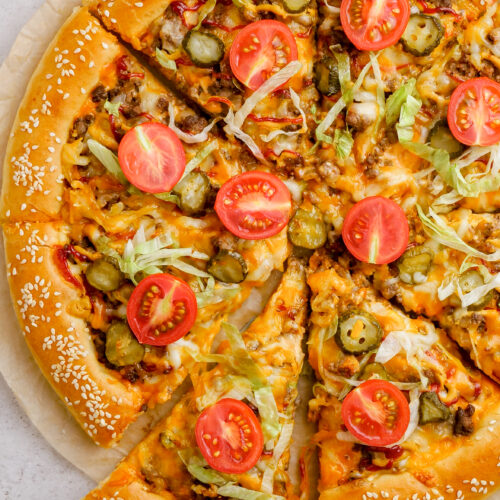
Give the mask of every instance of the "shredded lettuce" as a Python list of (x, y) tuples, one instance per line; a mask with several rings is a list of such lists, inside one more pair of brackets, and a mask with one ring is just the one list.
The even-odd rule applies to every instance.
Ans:
[(281, 457), (290, 444), (294, 426), (293, 421), (288, 423), (284, 424), (279, 438), (273, 451), (273, 455), (271, 461), (266, 466), (261, 483), (261, 491), (265, 493), (273, 493), (274, 473)]
[(197, 30), (201, 27), (201, 26), (204, 19), (212, 12), (216, 5), (217, 1), (218, 0), (207, 0), (207, 2), (199, 9), (198, 14), (198, 21), (197, 25), (192, 29)]
[(454, 230), (445, 223), (443, 219), (432, 210), (432, 208), (429, 208), (428, 216), (424, 214), (422, 209), (417, 203), (417, 211), (420, 218), (428, 235), (440, 243), (449, 247), (465, 253), (471, 256), (483, 259), (487, 261), (495, 261), (500, 259), (500, 249), (491, 254), (484, 253), (472, 247), (463, 241)]
[[(455, 293), (457, 294), (461, 301), (462, 307), (465, 308), (477, 302), (492, 290), (500, 287), (500, 273), (495, 274), (491, 274), (486, 266), (471, 261), (470, 256), (467, 256), (462, 263), (459, 271), (448, 276), (445, 279), (438, 289), (438, 296), (441, 301)], [(476, 268), (483, 278), (484, 284), (467, 293), (463, 293), (460, 284), (459, 276), (471, 268)]]
[(125, 186), (129, 186), (129, 183), (122, 171), (116, 154), (108, 148), (93, 139), (89, 139), (87, 142), (90, 152), (101, 162), (111, 175), (113, 175), (121, 184)]
[(354, 140), (349, 130), (344, 130), (336, 129), (335, 131), (334, 142), (336, 146), (336, 154), (338, 158), (343, 159), (347, 158), (350, 154), (353, 146)]
[(178, 69), (174, 60), (169, 58), (165, 51), (161, 50), (160, 48), (156, 48), (156, 57), (159, 64), (163, 67), (170, 70), (176, 71)]
[(419, 374), (423, 386), (426, 387), (428, 383), (428, 379), (423, 372), (420, 361), (427, 358), (426, 351), (439, 341), (439, 339), (433, 327), (430, 326), (426, 335), (419, 334), (405, 331), (393, 331), (388, 334), (379, 347), (375, 357), (375, 361), (383, 364), (389, 361), (401, 351), (404, 351), (409, 365), (413, 367)]
[(259, 389), (255, 390), (254, 394), (257, 405), (262, 421), (262, 429), (266, 440), (273, 439), (280, 433), (281, 428), (278, 411), (271, 387), (268, 385)]
[(196, 276), (209, 278), (210, 275), (194, 266), (181, 260), (181, 258), (188, 257), (203, 260), (208, 260), (210, 256), (196, 251), (191, 248), (168, 248), (175, 244), (175, 242), (170, 234), (166, 233), (151, 240), (147, 240), (145, 234), (143, 226), (141, 226), (135, 234), (133, 239), (127, 241), (122, 257), (109, 245), (106, 237), (100, 237), (99, 249), (102, 253), (116, 259), (121, 271), (125, 274), (137, 285), (136, 275), (141, 272), (149, 275), (163, 272), (162, 268), (168, 266)]
[(386, 123), (388, 127), (395, 125), (399, 118), (402, 106), (406, 103), (408, 97), (411, 96), (415, 97), (416, 80), (413, 78), (409, 80), (391, 95), (387, 100), (385, 113)]
[(292, 89), (290, 89), (290, 93), (291, 99), (295, 107), (299, 110), (302, 120), (302, 125), (299, 130), (287, 132), (281, 129), (272, 131), (267, 135), (261, 135), (261, 139), (265, 142), (269, 142), (270, 141), (279, 135), (292, 136), (300, 134), (307, 132), (307, 128), (306, 117), (304, 112), (301, 106), (300, 98), (296, 92)]
[(352, 85), (350, 67), (350, 59), (348, 53), (343, 53), (335, 52), (334, 54), (337, 61), (338, 75), (339, 80), (341, 88), (341, 93), (347, 106), (353, 100), (352, 91)]
[[(335, 139), (325, 133), (333, 123), (341, 111), (352, 101), (354, 93), (360, 88), (365, 78), (372, 66), (372, 61), (370, 61), (363, 69), (352, 87), (350, 89), (347, 80), (347, 68), (343, 69), (341, 73), (339, 68), (339, 79), (346, 90), (337, 102), (330, 109), (318, 126), (315, 133), (317, 140), (325, 142), (332, 145)], [(342, 62), (341, 67), (347, 66), (348, 56), (342, 55), (341, 60)]]
[(398, 137), (400, 142), (404, 143), (412, 141), (414, 133), (413, 129), (415, 122), (415, 118), (422, 106), (422, 101), (408, 94), (406, 101), (401, 108), (399, 122), (396, 126)]
[(116, 117), (119, 117), (119, 109), (121, 104), (119, 102), (115, 103), (111, 103), (111, 102), (107, 100), (104, 105), (104, 109), (108, 112), (108, 114), (112, 115)]
[(296, 60), (289, 63), (283, 68), (264, 82), (251, 96), (247, 98), (242, 107), (235, 113), (230, 108), (224, 120), (226, 124), (224, 128), (227, 134), (231, 134), (243, 141), (250, 149), (255, 156), (265, 162), (265, 159), (260, 149), (252, 138), (241, 129), (246, 119), (258, 103), (278, 88), (283, 85), (299, 71), (303, 64)]
[(184, 173), (179, 182), (186, 176), (203, 162), (211, 153), (217, 149), (218, 145), (216, 139), (208, 144), (199, 151), (196, 154), (186, 165)]
[(219, 282), (216, 284), (214, 279), (211, 275), (208, 279), (206, 284), (201, 286), (201, 291), (196, 293), (197, 304), (200, 309), (209, 305), (232, 299), (241, 291), (241, 287), (236, 284), (226, 284)]
[(185, 132), (178, 128), (175, 124), (175, 109), (171, 101), (168, 105), (169, 117), (169, 126), (180, 139), (184, 142), (188, 144), (192, 144), (197, 143), (204, 142), (208, 140), (208, 134), (213, 127), (217, 122), (220, 119), (218, 118), (213, 119), (211, 123), (204, 128), (200, 133), (196, 134), (190, 134)]
[(380, 67), (378, 62), (377, 57), (373, 52), (370, 52), (370, 60), (372, 64), (374, 76), (377, 83), (377, 90), (376, 92), (378, 108), (378, 113), (376, 122), (375, 122), (373, 134), (376, 136), (385, 113), (385, 104), (386, 106), (385, 97), (384, 84), (382, 78)]

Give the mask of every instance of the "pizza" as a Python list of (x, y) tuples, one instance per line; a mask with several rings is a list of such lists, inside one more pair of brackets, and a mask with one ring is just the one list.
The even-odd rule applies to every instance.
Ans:
[[(36, 70), (17, 114), (7, 150), (0, 208), (10, 289), (23, 335), (44, 375), (85, 432), (99, 446), (115, 446), (138, 416), (178, 395), (180, 401), (86, 499), (231, 498), (269, 500), (320, 498), (454, 500), (486, 497), (500, 486), (500, 3), (495, 0), (198, 0), (86, 0), (59, 31)], [(297, 408), (306, 408), (315, 431), (302, 451), (291, 445), (305, 430), (295, 422)], [(297, 389), (300, 376), (312, 384), (311, 391)]]

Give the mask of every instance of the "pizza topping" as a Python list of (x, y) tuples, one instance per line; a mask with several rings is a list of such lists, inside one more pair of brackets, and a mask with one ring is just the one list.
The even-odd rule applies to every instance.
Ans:
[(283, 5), (286, 11), (294, 14), (302, 12), (309, 6), (311, 0), (283, 0)]
[(462, 240), (453, 228), (449, 227), (444, 220), (429, 207), (428, 212), (428, 216), (424, 214), (422, 209), (417, 203), (417, 212), (424, 226), (425, 232), (441, 244), (465, 253), (468, 255), (489, 261), (495, 261), (500, 259), (500, 249), (490, 255), (480, 251), (479, 251), (469, 245)]
[(207, 271), (217, 280), (226, 283), (240, 283), (246, 278), (248, 271), (246, 262), (238, 252), (221, 249), (208, 263)]
[(246, 472), (255, 466), (263, 451), (263, 435), (258, 419), (249, 407), (244, 403), (238, 400), (227, 398), (219, 401), (215, 404), (204, 410), (196, 422), (195, 433), (197, 443), (204, 458), (212, 468), (218, 471), (231, 474), (238, 474)]
[(200, 214), (205, 209), (210, 194), (212, 190), (210, 182), (206, 174), (202, 172), (191, 172), (184, 177), (173, 189), (173, 193), (179, 197), (178, 205), (185, 214), (190, 215)]
[(421, 14), (412, 14), (405, 31), (401, 39), (404, 49), (408, 52), (418, 57), (429, 55), (440, 43), (445, 31), (443, 26), (438, 17)]
[(442, 422), (448, 420), (451, 415), (451, 413), (447, 406), (442, 403), (436, 393), (432, 391), (424, 392), (420, 395), (419, 416), (419, 424), (424, 425), (430, 423)]
[(266, 19), (249, 24), (238, 33), (230, 49), (230, 61), (231, 69), (238, 80), (253, 90), (257, 89), (270, 77), (292, 61), (297, 60), (297, 46), (292, 33), (286, 25), (278, 21)]
[(315, 63), (314, 67), (316, 88), (324, 95), (329, 96), (336, 94), (340, 91), (340, 85), (337, 61), (330, 57), (325, 56), (320, 61)]
[(427, 276), (430, 270), (434, 258), (434, 254), (430, 248), (423, 246), (417, 246), (409, 249), (401, 256), (397, 263), (399, 273), (399, 277), (404, 283), (413, 284), (411, 285), (423, 283), (427, 280)]
[(472, 434), (474, 430), (473, 416), (475, 412), (475, 407), (469, 403), (465, 409), (459, 407), (456, 412), (455, 415), (454, 429), (453, 430), (455, 435), (459, 435), (468, 436)]
[(343, 401), (341, 411), (342, 418), (344, 423), (353, 436), (362, 442), (374, 446), (385, 446), (396, 443), (404, 436), (410, 421), (410, 409), (407, 401), (403, 393), (391, 383), (383, 380), (368, 380), (350, 392)]
[(219, 63), (224, 56), (225, 47), (223, 42), (217, 36), (210, 33), (199, 32), (195, 30), (191, 30), (185, 36), (182, 44), (184, 49), (187, 53), (192, 61), (196, 66), (204, 68), (213, 66)]
[(367, 364), (362, 370), (359, 376), (359, 380), (368, 380), (374, 378), (388, 381), (389, 377), (385, 368), (383, 364), (377, 362), (373, 362)]
[(174, 106), (172, 102), (168, 103), (169, 124), (169, 128), (174, 131), (177, 136), (184, 142), (187, 144), (194, 144), (207, 141), (208, 139), (208, 134), (217, 122), (217, 119), (212, 120), (202, 131), (196, 134), (193, 134), (185, 132), (176, 126), (175, 119), (176, 114)]
[(375, 318), (367, 312), (356, 308), (354, 308), (343, 314), (339, 319), (337, 330), (335, 336), (335, 340), (339, 346), (344, 352), (354, 354), (360, 354), (368, 352), (376, 348), (381, 343), (383, 331)]
[(86, 278), (90, 285), (99, 290), (106, 292), (116, 290), (121, 284), (123, 280), (123, 274), (110, 259), (102, 258), (91, 263), (85, 271)]
[(124, 174), (130, 183), (142, 191), (152, 193), (160, 193), (170, 191), (181, 178), (186, 166), (185, 154), (182, 144), (174, 132), (168, 127), (159, 123), (144, 123), (133, 128), (127, 133), (120, 143), (118, 153), (119, 163)]
[(168, 274), (156, 274), (147, 277), (141, 281), (132, 294), (127, 307), (127, 315), (128, 323), (140, 343), (154, 345), (167, 345), (183, 337), (191, 328), (195, 321), (197, 313), (196, 296), (187, 283), (180, 279)]
[(358, 260), (375, 264), (386, 264), (394, 261), (400, 257), (408, 245), (409, 226), (405, 214), (399, 205), (387, 198), (377, 196), (366, 198), (353, 206), (345, 218), (342, 233), (343, 240), (347, 248)]
[(112, 364), (118, 367), (136, 364), (142, 361), (145, 351), (144, 346), (140, 344), (134, 336), (126, 323), (122, 322), (113, 322), (106, 333), (106, 339), (105, 354), (108, 361)]
[(459, 85), (454, 91), (451, 97), (448, 110), (448, 123), (451, 131), (457, 140), (467, 145), (490, 146), (500, 142), (500, 84), (488, 78), (482, 77), (469, 80)]
[(408, 0), (342, 0), (340, 15), (342, 26), (347, 36), (354, 45), (360, 50), (376, 51), (395, 44), (400, 38), (407, 26), (410, 14), (410, 8)]
[(326, 243), (327, 237), (327, 229), (321, 213), (316, 207), (313, 206), (309, 209), (299, 208), (291, 220), (288, 229), (288, 239), (296, 246), (308, 249), (316, 249), (321, 247)]
[[(468, 294), (485, 285), (485, 281), (481, 273), (478, 270), (470, 269), (460, 274), (458, 278), (458, 284), (462, 296)], [(480, 298), (467, 306), (469, 310), (482, 310), (486, 305), (490, 303), (494, 295), (494, 289), (492, 288)]]
[(260, 171), (251, 171), (236, 176), (226, 182), (218, 192), (215, 204), (217, 214), (226, 228), (240, 238), (252, 240), (268, 238), (280, 232), (287, 225), (291, 211), (291, 196), (289, 190), (283, 182), (272, 174)]
[(444, 120), (440, 120), (434, 125), (429, 134), (429, 143), (431, 147), (445, 151), (449, 154), (451, 159), (454, 159), (460, 156), (463, 152), (465, 148), (463, 144), (456, 140), (450, 130), (446, 121)]

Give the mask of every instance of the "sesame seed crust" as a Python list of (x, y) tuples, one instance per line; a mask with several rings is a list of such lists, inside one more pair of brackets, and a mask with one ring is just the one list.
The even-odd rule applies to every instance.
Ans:
[(62, 275), (54, 259), (56, 250), (69, 242), (69, 228), (61, 222), (47, 223), (11, 223), (4, 226), (5, 243), (8, 277), (13, 304), (26, 341), (41, 370), (81, 426), (96, 443), (106, 447), (113, 445), (119, 440), (127, 426), (137, 418), (145, 399), (139, 389), (121, 378), (118, 373), (108, 369), (98, 361), (87, 323), (83, 318), (90, 308), (89, 300), (84, 291), (67, 282)]
[[(88, 98), (89, 93), (97, 85), (102, 70), (122, 49), (113, 36), (105, 31), (87, 9), (83, 8), (76, 11), (62, 27), (44, 55), (30, 82), (14, 123), (5, 158), (0, 217), (1, 221), (45, 221), (58, 219), (62, 204), (63, 184), (61, 162), (61, 152), (76, 114)], [(109, 47), (102, 51), (102, 43), (106, 43)]]
[(138, 50), (142, 48), (141, 38), (147, 30), (152, 22), (162, 15), (172, 2), (171, 0), (149, 0), (146, 2), (138, 2), (135, 0), (92, 0), (88, 2), (90, 11), (98, 17), (108, 29), (126, 36), (127, 42), (131, 43), (134, 48)]

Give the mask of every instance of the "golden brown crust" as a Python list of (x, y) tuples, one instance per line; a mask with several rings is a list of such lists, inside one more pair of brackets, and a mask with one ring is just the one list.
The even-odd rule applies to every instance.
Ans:
[(45, 221), (57, 218), (61, 208), (63, 188), (61, 165), (60, 161), (62, 148), (66, 141), (76, 114), (88, 98), (89, 94), (97, 84), (102, 70), (122, 49), (113, 36), (102, 29), (101, 25), (84, 7), (74, 13), (63, 26), (45, 53), (29, 84), (15, 121), (8, 146), (5, 159), (0, 216), (2, 220), (17, 221)]
[(13, 223), (4, 225), (5, 245), (9, 284), (17, 316), (28, 344), (41, 370), (77, 420), (95, 442), (103, 446), (110, 446), (119, 440), (126, 427), (137, 417), (143, 404), (143, 396), (139, 389), (119, 377), (118, 373), (108, 369), (98, 361), (94, 346), (84, 317), (90, 308), (89, 300), (82, 289), (65, 280), (57, 262), (57, 251), (68, 242), (69, 228), (62, 223)]
[(435, 463), (429, 463), (429, 468), (413, 475), (409, 472), (380, 474), (376, 473), (369, 477), (352, 481), (341, 486), (323, 491), (319, 500), (353, 499), (381, 498), (393, 499), (399, 495), (399, 499), (429, 500), (442, 498), (446, 500), (483, 498), (499, 488), (500, 468), (500, 396), (496, 395), (497, 402), (483, 418), (479, 428), (463, 446), (456, 449), (451, 455)]
[(143, 1), (129, 0), (86, 0), (86, 3), (89, 7), (90, 11), (96, 15), (105, 25), (108, 29), (126, 36), (129, 43), (138, 50), (142, 48), (141, 43), (141, 39), (153, 21), (163, 14), (168, 7), (172, 2), (172, 0), (147, 0)]

